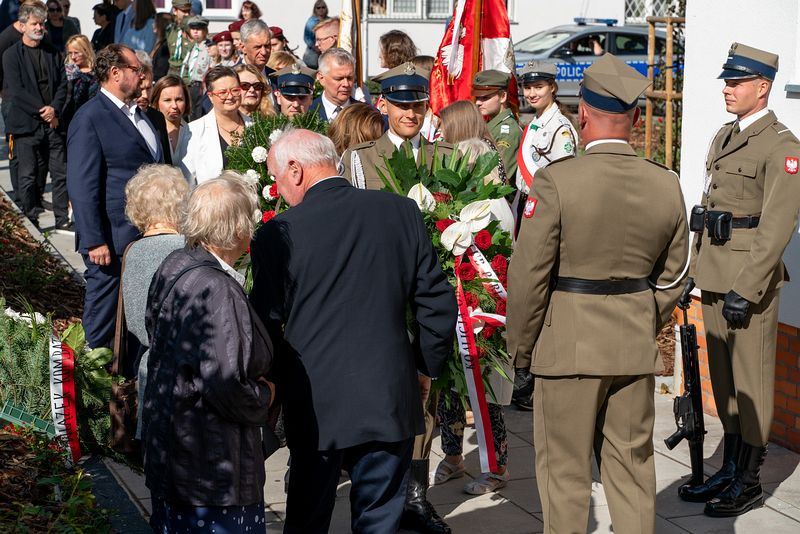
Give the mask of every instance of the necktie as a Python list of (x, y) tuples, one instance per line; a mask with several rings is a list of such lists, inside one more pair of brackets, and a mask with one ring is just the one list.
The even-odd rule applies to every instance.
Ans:
[(736, 135), (740, 133), (740, 130), (738, 121), (737, 121), (732, 128), (730, 133), (724, 142), (722, 148), (725, 148)]
[(406, 140), (401, 143), (400, 150), (405, 154), (412, 155), (413, 157), (413, 147), (412, 143), (408, 140)]
[(342, 109), (342, 107), (340, 106), (336, 106), (336, 107), (333, 111), (332, 115), (332, 119), (336, 117)]

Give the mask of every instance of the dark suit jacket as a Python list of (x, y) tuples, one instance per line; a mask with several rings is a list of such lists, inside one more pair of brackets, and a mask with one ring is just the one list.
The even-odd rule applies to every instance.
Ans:
[[(309, 111), (318, 111), (320, 118), (326, 121), (329, 121), (324, 105), (322, 103), (322, 95), (314, 99), (309, 107)], [(359, 102), (359, 101), (350, 96), (349, 102), (352, 103), (350, 104)]]
[(166, 125), (166, 120), (161, 112), (149, 106), (144, 112), (147, 117), (155, 128), (156, 132), (161, 148), (163, 163), (170, 165), (172, 165), (171, 150)]
[[(125, 185), (143, 164), (164, 163), (163, 156), (158, 162), (153, 158), (145, 140), (124, 113), (101, 91), (79, 109), (69, 125), (67, 144), (67, 186), (75, 217), (77, 245), (80, 252), (86, 254), (89, 247), (106, 244), (121, 257), (127, 244), (136, 238), (139, 232), (127, 219), (124, 212), (125, 202)], [(169, 156), (169, 152), (161, 149), (161, 153)], [(156, 132), (159, 139), (161, 134)]]
[[(39, 111), (45, 104), (39, 89), (35, 68), (23, 51), (25, 46), (20, 39), (3, 53), (3, 97), (13, 104), (9, 107), (6, 128), (7, 132), (20, 135), (33, 132), (43, 123)], [(59, 117), (66, 101), (67, 87), (65, 71), (60, 54), (50, 45), (43, 43), (38, 46), (42, 51), (49, 84), (50, 105), (56, 110), (56, 116)]]
[[(417, 372), (436, 377), (453, 348), (456, 305), (453, 289), (442, 271), (417, 206), (413, 201), (388, 192), (356, 190), (344, 178), (335, 177), (316, 184), (306, 194), (303, 202), (278, 216), (260, 228), (251, 246), (254, 280), (251, 302), (269, 329), (276, 347), (275, 378), (284, 409), (286, 434), (290, 446), (318, 450), (340, 449), (372, 441), (397, 442), (425, 432)], [(419, 352), (413, 351), (407, 330), (407, 312), (409, 308), (419, 325)]]

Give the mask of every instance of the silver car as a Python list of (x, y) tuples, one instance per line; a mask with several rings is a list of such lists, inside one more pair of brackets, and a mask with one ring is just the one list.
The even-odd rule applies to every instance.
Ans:
[[(515, 44), (514, 49), (517, 71), (533, 59), (555, 63), (558, 69), (557, 81), (559, 88), (557, 96), (564, 105), (577, 106), (579, 89), (583, 76), (583, 71), (594, 63), (597, 58), (606, 52), (611, 52), (646, 76), (647, 68), (648, 30), (646, 26), (616, 26), (616, 19), (575, 19), (576, 24), (559, 26), (537, 33)], [(666, 44), (666, 33), (662, 30), (656, 30), (656, 59), (662, 54)], [(526, 109), (528, 105), (520, 93), (521, 106)]]

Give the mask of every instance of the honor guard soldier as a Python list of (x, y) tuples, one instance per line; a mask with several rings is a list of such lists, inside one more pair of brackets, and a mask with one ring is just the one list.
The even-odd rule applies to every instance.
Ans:
[(773, 416), (774, 377), (780, 288), (789, 277), (781, 258), (795, 228), (800, 197), (800, 179), (797, 175), (800, 156), (800, 142), (767, 108), (770, 91), (778, 69), (778, 55), (733, 42), (719, 78), (724, 80), (723, 94), (727, 112), (737, 115), (737, 120), (723, 125), (714, 138), (707, 157), (705, 183), (701, 203), (691, 211), (690, 226), (695, 233), (689, 277), (679, 305), (689, 307), (691, 290), (696, 286), (700, 288), (711, 380), (717, 410), (724, 428), (722, 468), (700, 486), (679, 488), (679, 495), (686, 501), (706, 502), (705, 513), (711, 516), (736, 516), (762, 505), (763, 497), (760, 481), (760, 468), (764, 460)]
[(316, 71), (310, 69), (297, 63), (294, 63), (269, 75), (277, 92), (276, 98), (280, 108), (280, 113), (290, 118), (308, 111), (312, 101)]
[(662, 166), (638, 157), (629, 142), (632, 126), (639, 118), (638, 98), (651, 83), (612, 54), (606, 54), (585, 71), (579, 107), (582, 140), (587, 143), (584, 157), (562, 159), (537, 171), (523, 214), (523, 221), (509, 270), (507, 344), (515, 367), (534, 372), (534, 441), (536, 456), (536, 474), (546, 533), (587, 532), (592, 480), (591, 452), (595, 453), (615, 533), (655, 533), (656, 484), (653, 453), (654, 395), (654, 371), (658, 352), (655, 335), (668, 320), (681, 293), (688, 254), (688, 233), (684, 203), (677, 175)]
[(508, 87), (511, 75), (508, 73), (496, 70), (484, 70), (476, 74), (473, 81), (472, 94), (482, 115), (489, 120), (487, 125), (497, 148), (502, 157), (501, 163), (510, 182), (512, 183), (517, 171), (517, 154), (522, 135), (522, 131), (513, 111), (509, 106), (508, 99)]
[(383, 158), (390, 158), (396, 148), (409, 147), (418, 163), (421, 159), (419, 153), (424, 151), (427, 164), (431, 164), (434, 150), (441, 156), (450, 154), (453, 148), (451, 144), (443, 142), (429, 143), (420, 133), (428, 107), (429, 93), (428, 84), (429, 72), (415, 67), (413, 63), (407, 62), (374, 78), (381, 86), (382, 97), (379, 107), (381, 113), (388, 116), (389, 129), (379, 139), (356, 145), (344, 152), (342, 160), (345, 168), (344, 174), (356, 187), (381, 190), (384, 186), (376, 169), (381, 169), (385, 176), (389, 176)]
[(172, 0), (172, 9), (173, 21), (166, 29), (166, 40), (169, 52), (169, 74), (180, 75), (181, 67), (188, 51), (191, 47), (191, 42), (184, 33), (184, 28), (183, 21), (190, 16), (192, 7), (191, 0)]

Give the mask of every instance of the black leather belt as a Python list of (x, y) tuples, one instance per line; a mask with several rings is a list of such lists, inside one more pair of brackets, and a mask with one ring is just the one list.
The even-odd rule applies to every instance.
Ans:
[(749, 215), (751, 216), (733, 217), (732, 220), (732, 228), (755, 228), (758, 226), (760, 219), (760, 215)]
[(559, 277), (555, 289), (557, 291), (562, 291), (572, 293), (599, 295), (614, 295), (635, 293), (650, 289), (648, 278), (636, 279), (614, 280), (590, 280), (574, 278)]

